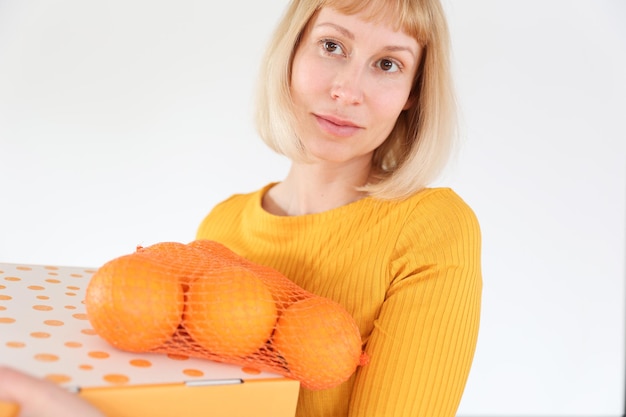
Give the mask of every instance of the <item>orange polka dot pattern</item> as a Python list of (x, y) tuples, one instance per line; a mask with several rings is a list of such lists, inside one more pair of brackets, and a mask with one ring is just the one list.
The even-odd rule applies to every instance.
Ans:
[(95, 270), (86, 268), (10, 264), (0, 262), (0, 364), (13, 366), (34, 375), (70, 388), (178, 383), (185, 381), (278, 378), (282, 376), (227, 364), (178, 355), (151, 353), (137, 354), (116, 349), (96, 335), (87, 319), (84, 303), (85, 290)]

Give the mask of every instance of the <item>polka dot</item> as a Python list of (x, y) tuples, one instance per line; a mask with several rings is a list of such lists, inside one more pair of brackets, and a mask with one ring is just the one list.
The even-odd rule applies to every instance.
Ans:
[[(113, 387), (120, 387), (162, 379), (195, 380), (210, 377), (211, 371), (192, 357), (191, 351), (158, 355), (156, 358), (149, 353), (122, 356), (111, 346), (104, 344), (90, 324), (84, 300), (88, 279), (98, 269), (90, 271), (81, 269), (48, 268), (33, 266), (33, 272), (21, 272), (13, 266), (4, 273), (0, 273), (0, 322), (8, 325), (0, 325), (0, 357), (4, 358), (2, 348), (10, 360), (29, 362), (40, 370), (43, 377), (55, 383), (81, 385), (85, 379), (91, 384)], [(236, 368), (248, 374), (259, 374), (258, 370), (250, 368), (241, 369), (243, 364)]]
[(108, 374), (103, 376), (103, 380), (111, 384), (118, 385), (123, 385), (129, 382), (129, 378), (125, 375), (119, 374)]
[(129, 361), (130, 365), (137, 367), (147, 368), (152, 366), (152, 364), (150, 361), (142, 359), (134, 359)]
[(200, 377), (204, 376), (204, 372), (201, 371), (196, 369), (185, 369), (181, 372), (187, 376), (194, 377)]
[(104, 352), (100, 351), (92, 351), (88, 353), (88, 356), (95, 359), (105, 359), (109, 357), (110, 356), (109, 353)]
[(83, 272), (85, 272), (89, 274), (93, 274), (97, 271), (96, 270), (88, 269)]
[(252, 375), (257, 375), (261, 373), (262, 372), (258, 369), (250, 367), (243, 367), (242, 370), (244, 373)]
[(34, 357), (35, 360), (43, 362), (54, 362), (59, 360), (59, 358), (57, 355), (46, 353), (39, 353), (41, 354), (36, 354)]
[(32, 269), (31, 267), (23, 266), (17, 266), (16, 268), (17, 270), (26, 271), (31, 271)]
[(59, 268), (55, 266), (44, 266), (44, 269), (49, 270), (58, 270)]
[(49, 374), (44, 377), (45, 379), (55, 383), (62, 384), (70, 382), (73, 379), (69, 376), (64, 374)]

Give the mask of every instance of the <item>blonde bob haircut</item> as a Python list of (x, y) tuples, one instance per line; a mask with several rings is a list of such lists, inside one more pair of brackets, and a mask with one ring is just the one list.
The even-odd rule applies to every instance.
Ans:
[(397, 23), (396, 30), (401, 30), (416, 39), (423, 49), (421, 60), (411, 93), (412, 106), (401, 112), (395, 126), (385, 141), (374, 151), (372, 163), (372, 176), (374, 180), (360, 188), (370, 196), (382, 199), (402, 199), (424, 188), (439, 175), (449, 158), (457, 132), (456, 106), (449, 57), (449, 34), (445, 15), (439, 0), (292, 0), (274, 33), (261, 64), (256, 110), (256, 126), (261, 137), (272, 150), (293, 160), (306, 161), (307, 157), (305, 149), (295, 133), (295, 119), (290, 91), (291, 70), (294, 55), (301, 37), (309, 23), (321, 8), (328, 7), (345, 14), (354, 14), (362, 12), (373, 21), (390, 18)]

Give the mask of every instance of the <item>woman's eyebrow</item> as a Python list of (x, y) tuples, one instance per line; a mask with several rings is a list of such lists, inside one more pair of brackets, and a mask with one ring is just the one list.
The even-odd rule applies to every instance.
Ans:
[(345, 36), (352, 40), (356, 39), (355, 38), (354, 34), (347, 29), (339, 25), (332, 23), (328, 22), (324, 22), (315, 25), (316, 27), (325, 26), (329, 26), (335, 29), (340, 32)]
[(412, 48), (405, 46), (388, 46), (384, 48), (387, 51), (392, 52), (405, 51), (409, 53), (415, 59), (417, 59), (415, 52)]

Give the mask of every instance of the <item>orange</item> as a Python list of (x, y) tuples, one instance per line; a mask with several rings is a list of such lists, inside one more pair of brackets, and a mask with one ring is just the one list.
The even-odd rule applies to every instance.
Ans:
[(333, 387), (347, 380), (355, 371), (361, 360), (362, 348), (360, 332), (352, 316), (339, 304), (329, 299), (315, 296), (294, 303), (281, 314), (272, 341), (273, 346), (286, 361), (287, 367), (294, 378), (300, 380), (302, 387), (315, 390)]
[(276, 302), (279, 313), (289, 306), (292, 302), (313, 296), (307, 292), (274, 268), (250, 261), (246, 258), (239, 255), (224, 245), (216, 241), (208, 240), (196, 240), (189, 243), (188, 245), (201, 251), (214, 262), (221, 262), (226, 265), (241, 265), (249, 269), (268, 286)]
[(294, 302), (314, 296), (313, 294), (304, 290), (278, 271), (270, 267), (264, 265), (248, 262), (245, 266), (252, 271), (267, 285), (275, 299), (280, 314)]
[(193, 339), (211, 354), (228, 357), (249, 355), (257, 351), (270, 337), (276, 323), (277, 315), (276, 305), (268, 288), (249, 270), (240, 266), (233, 265), (207, 270), (204, 275), (190, 284), (187, 294), (187, 304), (183, 321), (183, 325)]
[(194, 279), (199, 275), (202, 274), (205, 269), (210, 267), (209, 261), (203, 253), (197, 249), (185, 244), (177, 242), (159, 242), (146, 247), (138, 247), (136, 253), (137, 254), (150, 257), (154, 263), (164, 268), (168, 269), (171, 274), (176, 276), (185, 284)]
[(209, 260), (215, 262), (220, 262), (224, 264), (241, 264), (245, 259), (224, 245), (216, 241), (203, 239), (191, 241), (187, 246), (195, 249), (201, 252)]
[(172, 276), (169, 270), (156, 263), (148, 257), (131, 254), (111, 260), (98, 269), (90, 281), (86, 291), (85, 302), (88, 318), (97, 334), (114, 346), (124, 350), (141, 352), (156, 348), (168, 340), (173, 334), (181, 322), (184, 305), (183, 287), (176, 278)]

